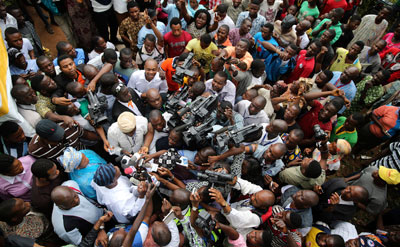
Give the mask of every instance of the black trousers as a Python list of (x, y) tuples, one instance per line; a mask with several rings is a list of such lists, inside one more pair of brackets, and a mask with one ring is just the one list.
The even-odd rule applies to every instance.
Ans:
[[(102, 12), (93, 12), (93, 17), (100, 36), (104, 38), (105, 40), (110, 41), (115, 44), (117, 41), (117, 35), (118, 25), (116, 17), (114, 13), (113, 8), (110, 8), (109, 10)], [(110, 33), (109, 31), (108, 29), (110, 29)]]

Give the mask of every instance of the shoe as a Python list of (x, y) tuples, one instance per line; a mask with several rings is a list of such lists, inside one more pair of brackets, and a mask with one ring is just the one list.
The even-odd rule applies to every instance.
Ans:
[(54, 34), (54, 30), (52, 29), (50, 25), (49, 25), (45, 27), (47, 32), (50, 34)]

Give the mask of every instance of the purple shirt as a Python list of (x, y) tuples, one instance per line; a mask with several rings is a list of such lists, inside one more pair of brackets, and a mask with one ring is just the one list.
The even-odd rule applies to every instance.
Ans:
[(236, 45), (240, 40), (240, 39), (244, 38), (245, 39), (250, 40), (252, 37), (250, 33), (245, 34), (247, 35), (241, 36), (240, 36), (239, 32), (239, 28), (235, 28), (229, 31), (229, 37), (230, 42), (231, 40), (232, 46), (236, 46)]
[(25, 201), (31, 201), (31, 192), (33, 176), (31, 171), (31, 167), (33, 163), (34, 163), (36, 159), (29, 155), (21, 157), (17, 159), (22, 163), (24, 170), (23, 172), (15, 176), (8, 176), (0, 174), (0, 199), (6, 200), (14, 197), (23, 199)]

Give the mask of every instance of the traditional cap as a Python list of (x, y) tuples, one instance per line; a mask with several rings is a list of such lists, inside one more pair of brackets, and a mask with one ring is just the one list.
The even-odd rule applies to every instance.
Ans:
[(102, 186), (106, 186), (112, 183), (113, 183), (116, 172), (116, 171), (115, 167), (111, 164), (105, 164), (99, 166), (94, 175), (93, 180), (97, 185)]
[(337, 154), (341, 156), (343, 156), (347, 155), (351, 153), (351, 146), (348, 141), (347, 141), (343, 139), (338, 139), (336, 142), (337, 150)]
[(64, 129), (62, 128), (56, 123), (48, 119), (42, 119), (37, 123), (36, 128), (36, 132), (39, 136), (48, 140), (57, 142), (62, 140), (64, 136)]
[(130, 112), (126, 111), (122, 113), (121, 113), (118, 118), (117, 121), (119, 128), (124, 134), (131, 132), (136, 126), (136, 118), (134, 114)]
[(393, 169), (387, 168), (383, 166), (380, 166), (379, 169), (379, 174), (380, 178), (386, 182), (387, 184), (396, 185), (400, 183), (400, 174), (398, 170), (397, 169)]
[(59, 162), (63, 167), (65, 171), (65, 172), (70, 173), (80, 165), (82, 158), (82, 153), (79, 151), (78, 151), (72, 147), (69, 147), (64, 150), (64, 154), (56, 159), (59, 161)]

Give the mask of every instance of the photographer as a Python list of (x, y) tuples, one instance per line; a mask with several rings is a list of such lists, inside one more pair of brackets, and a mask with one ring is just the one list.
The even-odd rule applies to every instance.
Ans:
[(210, 116), (213, 120), (214, 121), (210, 124), (213, 125), (219, 125), (223, 127), (230, 126), (228, 125), (232, 125), (236, 128), (234, 129), (239, 129), (244, 127), (243, 117), (238, 113), (234, 111), (233, 112), (233, 107), (231, 103), (227, 101), (222, 101), (218, 103), (217, 111), (213, 112)]
[(205, 82), (206, 90), (204, 91), (214, 94), (218, 95), (218, 98), (219, 102), (226, 101), (230, 102), (233, 105), (235, 102), (236, 88), (234, 84), (229, 80), (227, 78), (226, 72), (220, 71), (215, 74), (214, 78), (209, 80)]
[[(303, 147), (307, 147), (314, 146), (316, 142), (314, 135), (313, 126), (319, 125), (323, 131), (327, 132), (328, 136), (330, 135), (330, 131), (332, 131), (332, 123), (331, 118), (336, 115), (343, 106), (345, 102), (344, 92), (338, 89), (332, 91), (322, 92), (314, 92), (305, 94), (304, 97), (307, 101), (308, 105), (312, 107), (310, 111), (303, 115), (301, 119), (297, 122), (300, 126), (304, 133), (304, 138), (301, 144)], [(316, 99), (329, 96), (338, 96), (332, 100), (324, 106)]]

